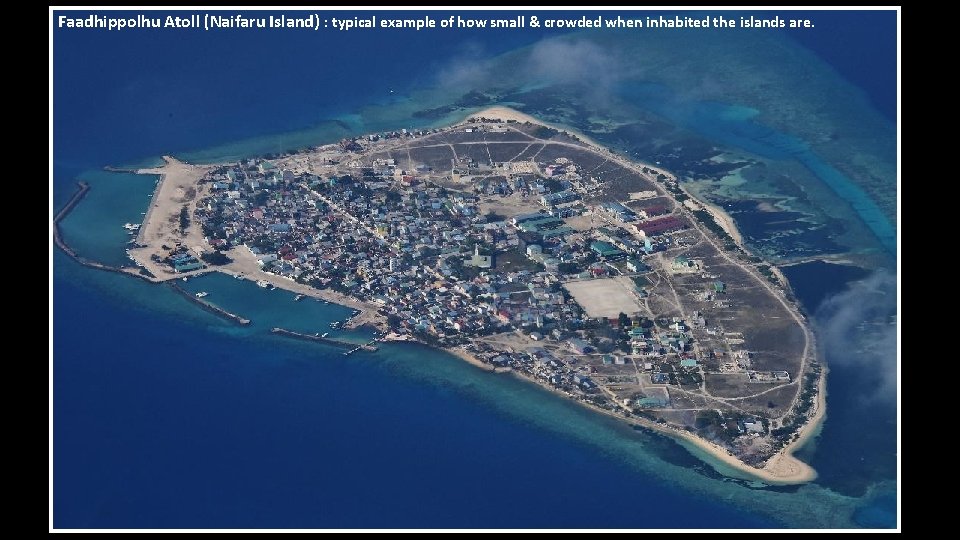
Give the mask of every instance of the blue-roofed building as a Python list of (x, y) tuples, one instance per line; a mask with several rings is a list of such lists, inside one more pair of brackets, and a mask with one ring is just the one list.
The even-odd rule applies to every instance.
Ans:
[(607, 258), (621, 256), (625, 254), (623, 252), (609, 243), (604, 241), (595, 241), (590, 244), (590, 249), (600, 256)]
[(199, 269), (203, 268), (203, 264), (195, 259), (190, 262), (184, 262), (181, 264), (175, 264), (174, 268), (177, 273), (180, 273)]

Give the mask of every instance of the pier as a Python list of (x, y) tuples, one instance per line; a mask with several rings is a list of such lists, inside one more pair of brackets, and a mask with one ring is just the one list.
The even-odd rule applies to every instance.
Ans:
[(213, 304), (195, 296), (195, 295), (184, 289), (174, 282), (168, 282), (169, 286), (188, 300), (198, 305), (207, 311), (231, 321), (239, 325), (244, 326), (249, 325), (251, 321), (238, 315), (227, 311)]
[(360, 350), (371, 351), (376, 351), (377, 347), (372, 344), (377, 340), (372, 340), (368, 343), (360, 344), (336, 338), (324, 337), (297, 332), (277, 327), (271, 328), (271, 333), (302, 340), (317, 342), (347, 349), (343, 355), (350, 355)]

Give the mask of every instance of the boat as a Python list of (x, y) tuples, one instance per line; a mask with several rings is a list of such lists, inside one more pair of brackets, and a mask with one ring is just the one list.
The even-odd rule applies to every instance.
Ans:
[(305, 296), (302, 294), (298, 294), (294, 297), (294, 301), (298, 301), (300, 300)]
[(259, 280), (255, 283), (260, 287), (262, 288), (266, 288), (270, 285), (269, 284), (267, 281), (263, 280)]
[(326, 338), (329, 334), (329, 332), (325, 332), (319, 337)]
[(188, 281), (188, 277), (183, 277), (182, 280), (183, 281), (185, 282)]
[(141, 224), (136, 224), (126, 223), (123, 225), (123, 229), (124, 228), (131, 232), (136, 231), (140, 228)]
[(209, 293), (205, 291), (200, 291), (202, 292), (198, 292), (194, 295), (198, 298), (203, 298), (207, 296), (208, 296)]

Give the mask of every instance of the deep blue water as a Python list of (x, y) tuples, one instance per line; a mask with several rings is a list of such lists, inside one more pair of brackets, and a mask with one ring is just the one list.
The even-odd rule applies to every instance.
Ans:
[[(807, 461), (818, 471), (818, 483), (838, 492), (866, 499), (866, 504), (854, 516), (855, 521), (865, 527), (884, 527), (896, 521), (896, 493), (892, 484), (885, 484), (873, 493), (867, 493), (868, 487), (876, 479), (895, 479), (897, 474), (896, 443), (896, 400), (890, 389), (883, 387), (882, 371), (891, 367), (872, 357), (858, 353), (854, 335), (841, 336), (842, 343), (823, 343), (826, 337), (825, 332), (817, 331), (830, 372), (827, 378), (828, 411), (820, 437), (796, 454)], [(878, 275), (857, 267), (816, 261), (782, 268), (804, 310), (811, 315), (818, 330), (840, 323), (822, 311), (826, 300), (849, 291), (850, 285), (864, 279), (876, 279)], [(875, 326), (866, 329), (868, 341), (881, 342), (896, 330), (891, 325)], [(852, 310), (865, 300), (858, 296), (844, 296), (844, 303)], [(893, 283), (885, 280), (880, 288), (888, 295), (896, 295)], [(895, 300), (890, 298), (883, 303), (888, 308)], [(856, 328), (853, 333), (864, 331)]]
[[(687, 495), (597, 454), (595, 450), (506, 418), (464, 394), (397, 376), (358, 357), (346, 359), (338, 352), (276, 339), (217, 332), (209, 327), (130, 307), (129, 302), (56, 278), (54, 284), (55, 312), (55, 527), (159, 527), (218, 528), (301, 527), (768, 527), (776, 524), (719, 502)], [(626, 511), (617, 501), (644, 500), (645, 512)], [(128, 278), (104, 274), (96, 278), (129, 287)]]
[[(387, 361), (344, 360), (337, 351), (267, 337), (256, 331), (231, 327), (161, 289), (126, 278), (78, 268), (58, 253), (54, 265), (55, 527), (779, 527), (760, 506), (674, 484), (628, 465), (594, 446), (506, 414), (470, 393), (473, 382), (451, 389), (449, 383), (421, 380)], [(160, 154), (190, 151), (256, 135), (299, 129), (385, 99), (389, 88), (399, 92), (430, 81), (436, 69), (464, 56), (496, 54), (534, 41), (548, 32), (404, 32), (401, 38), (384, 33), (341, 33), (334, 40), (311, 33), (284, 32), (282, 41), (266, 33), (181, 31), (124, 33), (55, 31), (54, 204), (68, 197), (77, 174), (109, 164), (136, 163)], [(879, 422), (864, 439), (847, 437), (858, 417), (831, 413), (813, 456), (824, 486), (859, 497), (877, 479), (890, 478), (890, 427)], [(84, 253), (122, 259), (122, 231), (95, 214), (97, 208), (113, 208), (113, 200), (85, 201), (66, 227)], [(149, 194), (150, 184), (123, 184), (133, 179), (94, 177), (96, 191), (117, 198), (118, 223), (134, 219), (138, 210), (125, 199)], [(790, 277), (799, 295), (812, 305), (840, 289), (849, 276), (837, 272), (803, 286), (804, 276), (820, 271), (795, 267)], [(830, 403), (853, 404), (863, 391), (853, 370), (831, 373)], [(860, 525), (891, 526), (889, 495), (861, 507), (855, 518)], [(215, 288), (210, 299), (244, 309), (270, 311), (259, 299), (230, 289), (232, 282)], [(846, 43), (850, 58), (869, 54), (877, 38)], [(824, 53), (840, 72), (870, 92), (849, 66)], [(305, 325), (342, 315), (333, 311), (284, 322)], [(807, 33), (803, 44), (816, 51), (830, 46)], [(422, 352), (396, 353), (408, 365)], [(863, 455), (863, 439), (879, 450)]]
[(897, 51), (896, 34), (896, 11), (870, 11), (835, 11), (826, 16), (821, 13), (804, 11), (791, 12), (795, 19), (805, 18), (815, 21), (815, 28), (785, 29), (792, 38), (815, 53), (834, 68), (845, 78), (863, 90), (877, 109), (892, 122), (896, 123), (897, 101), (896, 62), (891, 60), (896, 58)]
[[(54, 33), (55, 93), (57, 108), (54, 125), (57, 166), (80, 169), (109, 163), (124, 163), (162, 152), (178, 153), (254, 136), (303, 128), (388, 97), (391, 89), (398, 93), (432, 81), (436, 72), (455, 59), (494, 55), (535, 41), (548, 33), (534, 28), (524, 32), (460, 29), (455, 32), (323, 31), (182, 30), (142, 29), (121, 32), (101, 30), (75, 31), (60, 29)], [(441, 16), (437, 11), (394, 13), (398, 17)], [(321, 16), (362, 16), (373, 12), (323, 12)], [(490, 15), (459, 11), (464, 18)], [(261, 11), (254, 16), (277, 15), (281, 12)], [(76, 17), (87, 12), (62, 12)], [(114, 17), (135, 12), (113, 12)]]

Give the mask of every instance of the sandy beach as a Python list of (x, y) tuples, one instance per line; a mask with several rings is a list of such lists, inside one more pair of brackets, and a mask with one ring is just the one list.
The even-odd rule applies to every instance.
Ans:
[(778, 478), (799, 478), (794, 483), (806, 482), (814, 480), (818, 474), (813, 468), (793, 456), (794, 452), (819, 433), (826, 416), (826, 378), (829, 370), (823, 365), (821, 376), (818, 383), (817, 397), (814, 405), (815, 411), (808, 421), (800, 430), (796, 439), (769, 460), (763, 469)]
[(745, 249), (743, 242), (743, 238), (740, 232), (736, 227), (731, 216), (720, 207), (703, 199), (696, 197), (684, 188), (684, 191), (700, 204), (704, 210), (710, 213), (727, 234), (729, 234), (737, 245)]
[[(683, 439), (695, 445), (719, 461), (735, 469), (769, 484), (785, 485), (803, 483), (814, 480), (818, 474), (813, 468), (793, 456), (794, 452), (816, 433), (826, 411), (825, 392), (826, 368), (819, 380), (819, 388), (813, 416), (801, 429), (797, 437), (769, 460), (761, 470), (745, 464), (725, 449), (686, 431), (635, 417), (627, 419), (615, 413), (586, 404), (594, 409), (622, 420), (628, 420), (671, 436)], [(481, 117), (506, 121), (529, 122), (546, 126), (573, 134), (597, 151), (623, 166), (642, 173), (643, 167), (652, 168), (675, 180), (675, 175), (655, 165), (622, 157), (579, 132), (566, 126), (550, 124), (508, 107), (495, 106), (470, 114), (465, 120)], [(727, 232), (737, 245), (746, 251), (741, 234), (730, 215), (721, 208), (697, 197), (684, 188), (682, 184), (678, 184), (683, 191), (710, 213), (721, 227)], [(771, 265), (772, 270), (783, 284), (788, 282), (776, 266)], [(663, 192), (659, 184), (656, 190)]]
[(493, 106), (471, 114), (466, 117), (462, 123), (467, 121), (472, 118), (482, 118), (500, 120), (505, 122), (511, 120), (522, 123), (527, 122), (552, 128), (560, 131), (564, 131), (575, 136), (593, 148), (606, 151), (604, 147), (589, 137), (578, 131), (569, 127), (561, 125), (553, 124), (540, 120), (534, 117), (511, 108), (503, 106)]
[(447, 352), (485, 371), (493, 372), (495, 370), (494, 366), (485, 363), (468, 351), (459, 346), (454, 348), (442, 349)]
[(137, 243), (148, 247), (130, 249), (129, 254), (160, 281), (182, 276), (174, 273), (167, 265), (155, 263), (149, 256), (161, 251), (163, 244), (173, 248), (178, 242), (192, 250), (208, 247), (198, 226), (187, 227), (186, 235), (179, 232), (179, 214), (185, 206), (192, 217), (196, 206), (196, 202), (205, 196), (205, 186), (199, 184), (200, 179), (204, 177), (213, 166), (193, 165), (178, 160), (170, 156), (162, 156), (166, 163), (161, 167), (136, 170), (137, 174), (160, 175), (160, 179), (152, 197), (136, 239)]
[[(189, 227), (185, 235), (178, 232), (178, 217), (184, 205), (192, 215), (197, 201), (205, 195), (199, 181), (212, 167), (186, 164), (166, 155), (164, 167), (136, 171), (141, 174), (160, 174), (161, 178), (141, 226), (137, 242), (148, 247), (129, 250), (131, 255), (157, 277), (154, 281), (163, 281), (191, 274), (174, 274), (169, 268), (151, 261), (150, 255), (158, 252), (163, 244), (172, 246), (179, 242), (195, 251), (209, 249), (198, 226)], [(825, 413), (825, 369), (819, 383), (819, 389), (813, 417), (802, 429), (796, 439), (768, 461), (763, 469), (758, 469), (745, 464), (725, 449), (686, 431), (633, 416), (629, 417), (585, 403), (589, 408), (632, 424), (638, 424), (664, 434), (690, 442), (720, 462), (749, 476), (770, 484), (794, 484), (807, 482), (816, 478), (816, 471), (793, 456), (793, 452), (814, 435)], [(369, 325), (386, 332), (386, 318), (378, 312), (380, 307), (330, 290), (319, 290), (284, 277), (263, 272), (255, 257), (245, 247), (239, 246), (226, 253), (234, 261), (225, 266), (208, 268), (194, 273), (218, 271), (253, 281), (265, 281), (278, 288), (356, 309), (362, 312), (345, 327), (352, 328)], [(642, 173), (642, 167), (653, 168), (671, 177), (670, 173), (652, 165), (633, 161), (615, 154), (589, 138), (567, 127), (548, 124), (530, 116), (506, 107), (493, 107), (471, 114), (468, 118), (481, 117), (545, 125), (575, 135), (594, 150), (623, 166)], [(742, 238), (733, 221), (725, 211), (691, 196), (712, 214), (737, 243), (742, 245)], [(485, 371), (499, 371), (461, 347), (444, 349), (449, 353)], [(513, 371), (521, 378), (566, 398), (571, 396), (538, 381), (525, 374)], [(663, 192), (663, 188), (658, 185), (656, 190)]]

